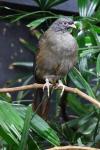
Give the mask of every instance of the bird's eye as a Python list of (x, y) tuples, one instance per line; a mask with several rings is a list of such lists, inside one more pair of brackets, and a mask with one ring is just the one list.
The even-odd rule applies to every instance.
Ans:
[(64, 25), (67, 25), (67, 22), (63, 22)]
[(63, 22), (64, 25), (68, 24), (66, 23), (68, 22)]

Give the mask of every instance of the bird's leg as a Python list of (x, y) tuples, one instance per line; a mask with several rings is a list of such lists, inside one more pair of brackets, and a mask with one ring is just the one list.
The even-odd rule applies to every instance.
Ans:
[(46, 78), (45, 81), (46, 82), (43, 87), (43, 91), (46, 87), (47, 88), (48, 98), (50, 95), (50, 87), (51, 83), (50, 83), (48, 78)]
[(58, 87), (62, 87), (62, 90), (60, 96), (62, 96), (64, 92), (65, 86), (62, 82), (63, 81), (59, 80), (57, 88)]

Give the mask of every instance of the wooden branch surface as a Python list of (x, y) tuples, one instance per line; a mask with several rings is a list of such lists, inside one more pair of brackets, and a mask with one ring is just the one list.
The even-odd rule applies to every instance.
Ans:
[[(20, 91), (34, 89), (43, 88), (43, 85), (45, 84), (39, 84), (36, 83), (28, 85), (18, 87), (6, 88), (2, 88), (0, 89), (0, 93), (8, 93)], [(100, 108), (100, 102), (97, 100), (88, 95), (76, 88), (68, 87), (66, 85), (64, 90), (67, 92), (73, 93), (78, 95), (85, 99), (86, 100), (90, 102), (96, 106)], [(57, 88), (60, 89), (62, 89), (62, 87)], [(52, 88), (52, 85), (51, 86)]]
[(100, 150), (100, 149), (99, 149), (88, 147), (74, 146), (61, 146), (59, 147), (55, 147), (48, 149), (45, 150)]

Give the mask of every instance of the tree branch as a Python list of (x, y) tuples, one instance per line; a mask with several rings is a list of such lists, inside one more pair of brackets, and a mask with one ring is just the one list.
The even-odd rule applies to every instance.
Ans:
[(88, 147), (74, 146), (61, 146), (59, 147), (55, 147), (48, 149), (45, 150), (99, 150), (99, 149)]
[[(24, 86), (9, 88), (2, 88), (0, 89), (0, 93), (6, 93), (9, 92), (7, 93), (20, 91), (34, 89), (43, 88), (43, 84), (39, 84), (35, 83), (33, 84), (32, 84)], [(94, 104), (96, 106), (100, 108), (100, 102), (88, 95), (76, 88), (68, 87), (66, 85), (64, 90), (67, 92), (73, 93), (78, 95), (90, 102)], [(62, 89), (60, 86), (58, 89)], [(52, 88), (52, 85), (51, 86)]]

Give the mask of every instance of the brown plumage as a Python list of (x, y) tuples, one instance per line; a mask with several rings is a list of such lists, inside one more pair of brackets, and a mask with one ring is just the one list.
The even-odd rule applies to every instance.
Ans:
[(42, 38), (40, 39), (39, 44), (39, 52), (36, 59), (36, 74), (39, 78), (43, 79), (47, 78), (52, 82), (53, 80), (57, 80), (56, 81), (67, 74), (68, 72), (73, 66), (76, 62), (77, 55), (76, 54), (77, 44), (75, 39), (67, 30), (64, 32), (60, 30), (61, 31), (55, 31), (51, 26), (44, 34)]
[(40, 40), (39, 41), (39, 52), (37, 53), (36, 60), (36, 78), (40, 79), (39, 80), (39, 81), (44, 80), (47, 78), (51, 83), (55, 83), (59, 81), (58, 80), (65, 76), (71, 68), (75, 65), (77, 58), (77, 50), (76, 52), (77, 47), (77, 43), (74, 37), (68, 31), (69, 28), (73, 27), (73, 21), (70, 19), (66, 17), (67, 18), (60, 18), (56, 20), (44, 34)]

